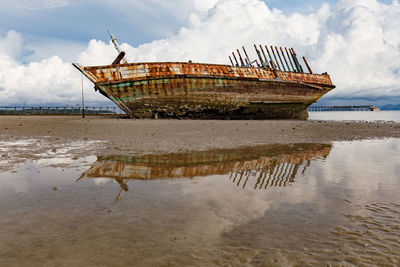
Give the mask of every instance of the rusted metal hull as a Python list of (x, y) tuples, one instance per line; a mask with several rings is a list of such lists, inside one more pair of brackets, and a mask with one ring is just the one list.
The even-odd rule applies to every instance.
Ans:
[(170, 118), (263, 119), (304, 119), (308, 118), (307, 107), (334, 88), (328, 74), (321, 75), (278, 71), (270, 68), (252, 68), (236, 67), (225, 65), (186, 63), (166, 63), (140, 63), (90, 67), (75, 66), (91, 80), (102, 94), (109, 98), (128, 114), (132, 117), (141, 118)]

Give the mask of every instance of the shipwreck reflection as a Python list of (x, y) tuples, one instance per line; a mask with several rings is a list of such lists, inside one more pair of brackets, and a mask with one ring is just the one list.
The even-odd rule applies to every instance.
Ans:
[(78, 181), (88, 178), (105, 178), (114, 179), (122, 188), (116, 200), (119, 200), (123, 191), (128, 191), (128, 181), (132, 179), (141, 180), (166, 179), (218, 175), (229, 175), (229, 179), (236, 185), (244, 188), (249, 187), (256, 189), (265, 189), (276, 186), (286, 187), (292, 185), (300, 169), (303, 174), (313, 159), (325, 158), (329, 155), (332, 145), (328, 144), (292, 144), (290, 145), (269, 145), (232, 149), (197, 151), (183, 153), (155, 154), (136, 156), (99, 156), (94, 164), (82, 174)]

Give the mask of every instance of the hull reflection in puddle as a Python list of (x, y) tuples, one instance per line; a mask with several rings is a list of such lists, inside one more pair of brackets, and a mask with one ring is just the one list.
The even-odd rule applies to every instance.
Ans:
[(160, 154), (154, 154), (138, 156), (99, 156), (96, 162), (86, 171), (81, 176), (78, 181), (88, 178), (107, 178), (114, 179), (122, 187), (116, 201), (120, 200), (122, 192), (129, 190), (127, 182), (132, 179), (143, 180), (182, 178), (216, 175), (229, 175), (229, 179), (239, 187), (252, 187), (256, 189), (266, 189), (273, 186), (289, 186), (294, 182), (299, 169), (304, 164), (300, 172), (304, 173), (313, 159), (327, 158), (333, 145), (327, 144), (291, 144), (289, 145), (268, 145), (235, 149), (196, 151), (182, 153)]

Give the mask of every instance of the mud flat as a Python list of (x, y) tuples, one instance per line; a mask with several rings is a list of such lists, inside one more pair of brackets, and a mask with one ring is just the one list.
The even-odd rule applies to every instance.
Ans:
[(84, 119), (76, 117), (0, 117), (0, 266), (269, 266), (400, 266), (400, 204), (398, 194), (400, 187), (400, 138), (400, 124), (392, 123), (293, 121), (222, 121), (134, 120), (91, 117)]
[(54, 116), (50, 117), (41, 116), (0, 116), (0, 140), (7, 142), (20, 139), (46, 140), (46, 142), (57, 147), (65, 143), (76, 141), (88, 142), (93, 141), (103, 141), (101, 146), (94, 146), (90, 154), (94, 152), (104, 155), (113, 154), (149, 153), (162, 152), (174, 152), (192, 150), (201, 150), (217, 148), (231, 148), (241, 146), (251, 146), (263, 144), (314, 143), (393, 137), (400, 137), (400, 124), (392, 122), (377, 123), (365, 122), (304, 121), (279, 120), (265, 121), (227, 121), (205, 120), (134, 120), (114, 118), (90, 117), (83, 119), (79, 117)]

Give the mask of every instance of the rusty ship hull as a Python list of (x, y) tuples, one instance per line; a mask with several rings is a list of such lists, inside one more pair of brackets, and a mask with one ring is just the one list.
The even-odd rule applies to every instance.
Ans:
[(86, 77), (94, 83), (95, 89), (115, 103), (132, 118), (181, 118), (204, 119), (305, 119), (309, 116), (306, 108), (335, 87), (332, 83), (328, 74), (316, 74), (282, 71), (275, 68), (257, 67), (242, 67), (226, 65), (191, 63), (193, 62), (159, 62), (155, 63), (140, 63), (118, 64), (102, 66), (83, 67), (78, 64), (74, 64)]

